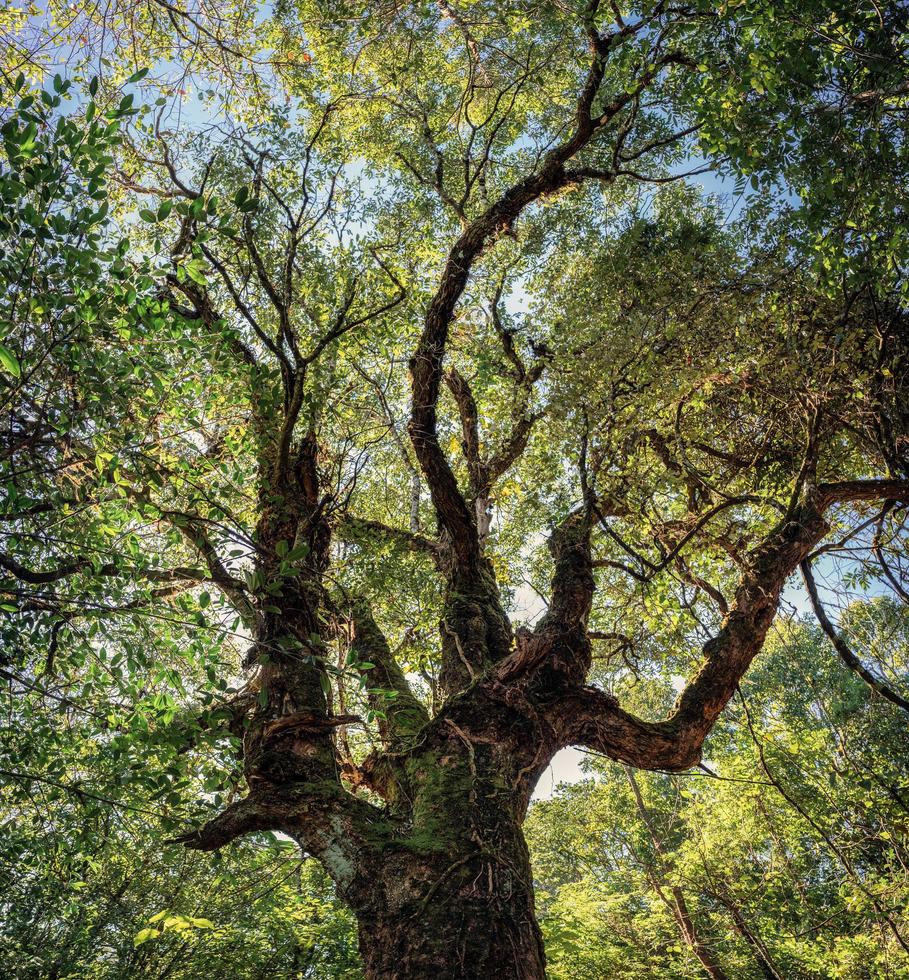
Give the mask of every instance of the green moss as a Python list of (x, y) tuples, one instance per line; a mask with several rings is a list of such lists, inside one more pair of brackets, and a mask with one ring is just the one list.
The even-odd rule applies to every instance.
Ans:
[(398, 699), (391, 701), (385, 700), (384, 704), (389, 717), (395, 728), (403, 735), (415, 735), (420, 732), (426, 723), (426, 711), (419, 703), (412, 699), (407, 699), (406, 695), (399, 695)]
[(473, 778), (468, 762), (462, 758), (453, 759), (437, 750), (422, 754), (408, 761), (405, 768), (409, 784), (414, 792), (411, 832), (400, 841), (402, 845), (421, 853), (436, 853), (450, 850), (464, 840), (469, 831), (469, 816)]

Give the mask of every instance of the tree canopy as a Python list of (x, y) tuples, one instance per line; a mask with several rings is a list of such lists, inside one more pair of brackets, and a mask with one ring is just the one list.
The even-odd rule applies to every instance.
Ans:
[[(200, 941), (212, 974), (357, 976), (353, 922), (368, 977), (543, 977), (543, 939), (534, 914), (535, 879), (555, 976), (601, 975), (641, 951), (636, 975), (844, 975), (878, 939), (877, 977), (908, 969), (903, 830), (909, 439), (906, 186), (907, 12), (899, 3), (292, 3), (183, 6), (154, 0), (82, 10), (63, 4), (3, 14), (0, 198), (0, 594), (6, 703), (0, 763), (4, 855), (26, 855), (4, 908), (11, 942), (37, 926), (62, 949), (55, 960), (32, 948), (9, 965), (28, 976), (191, 975)], [(537, 782), (558, 751), (573, 745), (605, 758), (598, 779), (532, 808), (533, 872), (521, 826)], [(813, 960), (798, 937), (825, 913), (852, 920)], [(835, 773), (821, 801), (807, 790), (823, 769)], [(717, 791), (688, 791), (703, 763)], [(879, 798), (890, 808), (869, 825), (866, 804)], [(738, 787), (773, 787), (767, 802)], [(795, 600), (821, 632), (786, 609)]]

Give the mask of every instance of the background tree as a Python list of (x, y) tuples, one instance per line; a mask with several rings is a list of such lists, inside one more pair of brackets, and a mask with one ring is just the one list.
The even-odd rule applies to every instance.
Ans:
[[(604, 760), (593, 760), (597, 778), (564, 789), (555, 800), (535, 804), (528, 822), (552, 976), (600, 976), (622, 968), (643, 976), (701, 977), (707, 972), (704, 956), (727, 977), (824, 977), (903, 976), (907, 968), (905, 944), (905, 729), (899, 711), (841, 667), (818, 630), (796, 622), (778, 629), (729, 711), (705, 745), (706, 764), (681, 776), (637, 774)], [(890, 617), (895, 611), (878, 599), (867, 607), (854, 606), (853, 614)], [(644, 701), (653, 696), (655, 684), (642, 679), (633, 686)], [(905, 624), (890, 643), (905, 656)], [(676, 891), (683, 899), (690, 927), (679, 922)]]

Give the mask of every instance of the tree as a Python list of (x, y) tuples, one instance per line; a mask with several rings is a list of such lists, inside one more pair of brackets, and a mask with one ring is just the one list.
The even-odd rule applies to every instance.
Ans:
[[(128, 133), (61, 195), (49, 114), (26, 94), (7, 123), (10, 195), (4, 227), (17, 273), (6, 317), (5, 592), (11, 615), (12, 689), (88, 700), (104, 672), (121, 698), (99, 740), (116, 771), (135, 752), (149, 761), (138, 777), (182, 807), (180, 767), (153, 761), (206, 750), (224, 767), (214, 814), (174, 839), (192, 850), (217, 850), (252, 833), (281, 832), (320, 862), (355, 915), (368, 976), (543, 976), (544, 958), (522, 821), (537, 779), (559, 748), (581, 744), (637, 769), (687, 770), (764, 642), (789, 576), (819, 548), (878, 518), (892, 530), (884, 551), (898, 553), (909, 490), (905, 404), (907, 360), (899, 235), (889, 238), (885, 259), (839, 230), (835, 208), (789, 217), (764, 197), (735, 231), (685, 181), (708, 166), (735, 165), (742, 148), (716, 122), (731, 120), (733, 97), (768, 126), (787, 127), (807, 161), (818, 130), (787, 113), (790, 97), (818, 104), (850, 56), (865, 70), (865, 13), (840, 12), (852, 40), (830, 52), (816, 30), (825, 10), (790, 13), (772, 28), (754, 10), (648, 4), (634, 8), (540, 4), (532, 16), (509, 8), (282, 6), (264, 27), (244, 16), (236, 43), (190, 11), (113, 7), (113, 38), (128, 26), (138, 45), (107, 56), (161, 55), (161, 24), (191, 24), (205, 78), (218, 55), (243, 79), (263, 49), (271, 52), (267, 81), (226, 103), (236, 126), (168, 132), (169, 84), (153, 71), (161, 105), (137, 111)], [(597, 646), (691, 677), (661, 720), (643, 720), (589, 680)], [(133, 113), (134, 93), (112, 96), (113, 75), (62, 123), (111, 140), (120, 118)], [(814, 69), (794, 79), (750, 56), (762, 30), (788, 51), (810, 42)], [(537, 589), (548, 576), (547, 609), (534, 625), (515, 625), (508, 611), (523, 568)], [(902, 144), (889, 110), (886, 131), (895, 154), (850, 144), (848, 158), (900, 169)], [(79, 291), (58, 290), (56, 254), (89, 247)], [(117, 217), (94, 237), (79, 230), (89, 199), (108, 193)], [(848, 103), (849, 120), (889, 105), (899, 92)], [(789, 172), (768, 152), (753, 162), (768, 181)], [(902, 52), (898, 14), (888, 10), (885, 41)], [(812, 254), (800, 236), (805, 223), (826, 245)], [(774, 70), (779, 96), (759, 80)], [(48, 203), (73, 208), (59, 222)]]
[[(115, 811), (105, 802), (64, 792), (55, 786), (22, 783), (4, 793), (4, 813), (18, 812), (20, 818), (4, 825), (0, 838), (4, 865), (0, 961), (5, 975), (26, 979), (54, 977), (164, 977), (233, 976), (251, 980), (270, 975), (352, 980), (362, 977), (352, 916), (332, 894), (330, 882), (318, 866), (302, 860), (293, 843), (243, 844), (213, 867), (206, 856), (181, 849), (149, 847), (149, 840), (158, 829), (156, 804), (143, 812)], [(53, 835), (54, 847), (49, 855), (48, 837)]]
[[(631, 976), (701, 977), (717, 970), (742, 978), (903, 976), (909, 966), (905, 946), (905, 735), (901, 712), (843, 668), (817, 629), (798, 622), (780, 625), (705, 748), (706, 765), (683, 775), (636, 774), (604, 759), (591, 759), (593, 779), (565, 788), (553, 799), (532, 806), (527, 832), (534, 859), (552, 976), (601, 976), (620, 967)], [(853, 608), (853, 614), (886, 621), (906, 614), (879, 599)], [(659, 695), (660, 681), (639, 680), (627, 693), (644, 702)], [(905, 636), (891, 636), (893, 645), (905, 656)], [(676, 907), (679, 894), (687, 914), (683, 920)]]

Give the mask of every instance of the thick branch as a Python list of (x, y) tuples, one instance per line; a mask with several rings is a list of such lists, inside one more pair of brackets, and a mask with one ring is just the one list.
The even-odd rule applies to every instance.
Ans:
[(519, 631), (515, 651), (499, 665), (497, 673), (501, 680), (508, 681), (527, 674), (545, 661), (550, 669), (558, 669), (568, 683), (581, 684), (591, 662), (590, 640), (586, 629), (595, 587), (590, 550), (590, 520), (586, 509), (570, 514), (553, 532), (549, 541), (549, 548), (554, 558), (555, 568), (552, 584), (552, 598), (547, 611), (533, 631)]
[(429, 722), (429, 717), (424, 707), (415, 696), (392, 652), (384, 635), (376, 623), (366, 601), (356, 601), (351, 612), (353, 627), (353, 638), (351, 649), (358, 662), (374, 664), (366, 672), (371, 706), (386, 716), (379, 719), (379, 727), (383, 740), (388, 744), (397, 739), (415, 734)]
[(200, 828), (169, 840), (191, 849), (209, 851), (218, 849), (248, 834), (266, 831), (278, 831), (292, 836), (303, 848), (321, 861), (337, 885), (343, 890), (351, 887), (361, 866), (361, 858), (369, 850), (376, 827), (383, 819), (381, 812), (366, 801), (353, 796), (337, 786), (329, 787), (302, 784), (282, 792), (271, 790), (255, 792), (233, 804)]
[(892, 479), (872, 479), (830, 483), (820, 485), (817, 491), (819, 506), (823, 509), (834, 503), (885, 500), (909, 503), (909, 481)]
[(523, 413), (515, 420), (512, 430), (498, 452), (488, 459), (485, 466), (486, 474), (490, 486), (509, 469), (514, 462), (522, 455), (527, 446), (531, 432), (540, 415)]
[(787, 578), (827, 530), (815, 499), (804, 504), (792, 520), (784, 521), (751, 556), (721, 630), (703, 646), (704, 661), (699, 672), (681, 694), (670, 717), (662, 722), (645, 722), (624, 711), (611, 696), (589, 688), (571, 692), (559, 700), (553, 717), (564, 744), (582, 743), (620, 761), (642, 768), (680, 770), (699, 762), (702, 743), (761, 647), (777, 610), (780, 592)]
[(471, 495), (475, 497), (485, 495), (487, 481), (484, 466), (481, 459), (477, 405), (469, 385), (455, 367), (446, 374), (446, 380), (457, 406), (462, 426), (462, 446), (470, 477)]
[(151, 582), (170, 582), (175, 583), (187, 581), (206, 582), (216, 582), (203, 571), (184, 567), (165, 569), (122, 568), (111, 562), (96, 566), (89, 558), (81, 558), (50, 569), (34, 571), (21, 564), (11, 556), (0, 554), (0, 567), (21, 581), (34, 585), (49, 584), (88, 570), (97, 577), (135, 578)]
[(262, 831), (279, 830), (288, 816), (285, 807), (258, 797), (250, 796), (236, 802), (201, 827), (171, 839), (168, 843), (179, 843), (190, 849), (207, 851), (216, 850), (247, 834)]
[(749, 557), (734, 600), (719, 632), (703, 646), (704, 662), (696, 677), (684, 688), (669, 719), (656, 723), (642, 721), (620, 708), (613, 697), (591, 688), (574, 689), (557, 700), (553, 710), (553, 720), (563, 744), (584, 744), (615, 759), (641, 768), (679, 770), (697, 763), (704, 740), (761, 647), (778, 608), (780, 592), (788, 576), (800, 565), (827, 530), (822, 510), (836, 503), (848, 501), (909, 499), (909, 480), (861, 480), (826, 484), (806, 493), (807, 499)]

